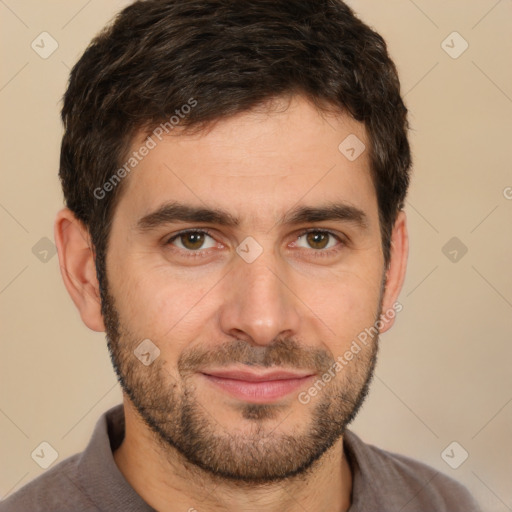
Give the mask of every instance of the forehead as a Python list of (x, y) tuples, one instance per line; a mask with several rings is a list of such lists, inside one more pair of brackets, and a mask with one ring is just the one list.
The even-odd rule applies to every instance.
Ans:
[[(245, 112), (219, 121), (208, 131), (190, 134), (176, 130), (159, 138), (152, 135), (152, 147), (125, 178), (124, 189), (116, 212), (131, 222), (171, 201), (223, 209), (247, 224), (282, 217), (285, 211), (302, 202), (310, 205), (341, 201), (366, 210), (368, 216), (377, 215), (376, 198), (370, 174), (369, 145), (364, 125), (356, 121), (346, 114), (330, 115), (321, 113), (305, 99), (298, 96), (282, 108), (265, 111)], [(141, 132), (133, 141), (128, 158), (146, 144), (145, 136)]]

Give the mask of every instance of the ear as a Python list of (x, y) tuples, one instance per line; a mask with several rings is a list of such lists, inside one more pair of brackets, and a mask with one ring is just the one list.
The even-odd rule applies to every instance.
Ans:
[(89, 232), (67, 207), (57, 213), (54, 228), (54, 233), (62, 278), (69, 294), (78, 309), (83, 322), (94, 331), (101, 332), (105, 331), (101, 310), (101, 302), (99, 290), (99, 285), (96, 274), (95, 257), (90, 238)]
[(381, 333), (386, 332), (394, 323), (395, 314), (392, 318), (385, 314), (386, 311), (393, 310), (397, 312), (400, 310), (397, 306), (393, 307), (397, 300), (404, 282), (406, 271), (409, 247), (409, 244), (405, 213), (402, 209), (398, 214), (392, 231), (390, 251), (390, 261), (386, 273), (386, 283), (382, 301), (382, 311), (381, 316), (384, 320), (382, 329), (379, 329)]

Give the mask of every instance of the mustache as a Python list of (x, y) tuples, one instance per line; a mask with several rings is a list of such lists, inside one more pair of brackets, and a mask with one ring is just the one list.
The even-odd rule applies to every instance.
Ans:
[(292, 367), (299, 370), (308, 370), (316, 372), (324, 372), (335, 363), (333, 354), (324, 349), (303, 346), (293, 339), (279, 339), (265, 346), (255, 346), (243, 340), (237, 339), (210, 350), (206, 350), (196, 347), (182, 353), (178, 361), (178, 370), (180, 374), (194, 373), (201, 369), (213, 366), (224, 366), (236, 364), (265, 367), (280, 366)]

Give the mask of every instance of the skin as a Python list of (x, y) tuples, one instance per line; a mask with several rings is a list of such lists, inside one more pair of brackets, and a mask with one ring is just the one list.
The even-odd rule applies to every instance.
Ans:
[[(311, 381), (280, 400), (275, 407), (250, 404), (227, 394), (206, 380), (190, 355), (202, 356), (203, 369), (236, 364), (252, 369), (271, 364), (278, 368), (309, 368), (320, 378), (332, 361), (345, 353), (359, 333), (374, 324), (380, 313), (392, 310), (404, 281), (408, 251), (408, 239), (405, 213), (400, 211), (393, 229), (390, 265), (385, 269), (379, 227), (377, 199), (369, 170), (368, 150), (351, 163), (338, 149), (340, 142), (353, 133), (370, 148), (364, 126), (345, 114), (332, 115), (318, 112), (304, 97), (297, 96), (277, 110), (246, 112), (218, 122), (211, 130), (193, 135), (177, 131), (167, 136), (132, 170), (114, 215), (107, 258), (108, 297), (100, 297), (89, 233), (66, 208), (58, 213), (54, 228), (63, 280), (86, 325), (94, 331), (106, 332), (125, 386), (132, 386), (137, 404), (124, 392), (126, 436), (113, 458), (126, 479), (146, 502), (158, 510), (259, 511), (346, 511), (351, 504), (352, 474), (343, 450), (343, 425), (362, 399), (361, 393), (370, 378), (377, 348), (377, 336), (306, 405), (297, 400), (298, 393), (310, 389)], [(167, 201), (179, 201), (189, 205), (223, 209), (241, 220), (236, 228), (210, 223), (174, 222), (143, 233), (137, 229), (137, 221)], [(297, 205), (314, 207), (342, 201), (363, 211), (367, 219), (366, 229), (350, 221), (336, 220), (286, 225), (278, 221)], [(142, 365), (132, 352), (143, 339), (150, 339), (161, 352), (150, 366)], [(235, 250), (250, 235), (264, 251), (249, 264)], [(209, 228), (211, 232), (202, 245), (183, 236), (166, 245), (172, 235), (189, 228)], [(189, 438), (204, 442), (204, 454), (212, 464), (187, 459), (185, 443)], [(300, 233), (305, 227), (331, 231), (346, 243), (331, 236), (325, 241)], [(114, 307), (120, 330), (111, 327), (112, 316), (103, 318), (100, 304), (102, 299)], [(185, 402), (194, 411), (185, 434), (178, 432)], [(322, 441), (311, 434), (319, 427), (323, 438), (332, 436), (332, 444), (311, 460)], [(140, 414), (141, 404), (162, 429), (150, 429)], [(301, 449), (286, 450), (286, 440), (299, 439)], [(131, 146), (136, 151), (145, 139), (140, 133)], [(386, 332), (395, 322), (390, 318), (379, 331)], [(201, 257), (184, 257), (198, 247)], [(314, 255), (336, 248), (323, 257)]]

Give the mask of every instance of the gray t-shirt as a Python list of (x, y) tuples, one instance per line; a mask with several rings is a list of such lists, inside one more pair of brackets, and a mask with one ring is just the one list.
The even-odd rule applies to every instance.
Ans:
[[(155, 512), (152, 508), (140, 497), (125, 479), (115, 464), (113, 452), (121, 443), (124, 436), (124, 411), (122, 405), (117, 405), (102, 415), (98, 421), (89, 444), (83, 452), (68, 458), (38, 477), (4, 500), (0, 502), (0, 512)], [(388, 452), (365, 443), (352, 432), (347, 430), (344, 436), (344, 445), (353, 474), (352, 512), (482, 512), (465, 488), (454, 480), (419, 462), (404, 456)]]

